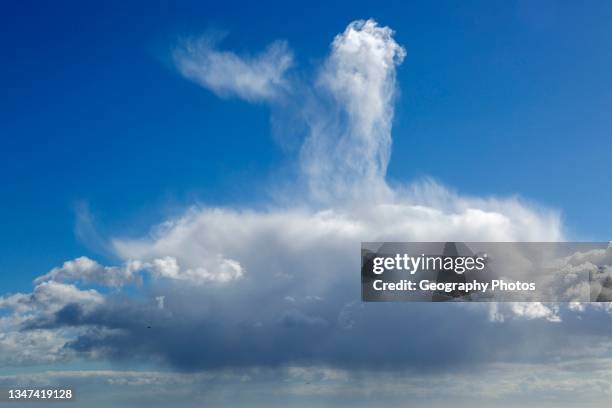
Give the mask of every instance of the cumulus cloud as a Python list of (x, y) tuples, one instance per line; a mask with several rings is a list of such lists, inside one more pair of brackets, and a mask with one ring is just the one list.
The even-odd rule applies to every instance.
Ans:
[(85, 290), (81, 290), (72, 284), (65, 284), (52, 281), (46, 281), (37, 285), (31, 294), (24, 294), (20, 293), (2, 297), (0, 297), (0, 309), (4, 308), (8, 308), (20, 314), (28, 314), (34, 312), (43, 311), (46, 313), (52, 313), (58, 310), (67, 304), (76, 303), (89, 307), (103, 302), (103, 296), (94, 289)]
[[(164, 362), (184, 371), (233, 367), (284, 367), (294, 364), (352, 370), (389, 369), (419, 369), (425, 372), (467, 365), (526, 360), (545, 363), (576, 350), (576, 345), (590, 344), (581, 352), (605, 353), (609, 348), (600, 314), (590, 320), (562, 319), (564, 311), (551, 304), (512, 304), (483, 307), (449, 304), (360, 304), (359, 247), (360, 241), (559, 241), (565, 237), (558, 212), (530, 205), (518, 198), (465, 197), (428, 180), (391, 188), (385, 179), (391, 149), (391, 131), (396, 93), (396, 69), (406, 54), (389, 29), (369, 20), (353, 22), (333, 40), (330, 52), (313, 80), (314, 86), (300, 114), (309, 131), (297, 159), (302, 173), (292, 202), (269, 203), (267, 210), (220, 208), (195, 205), (180, 216), (164, 222), (145, 237), (114, 237), (111, 244), (115, 255), (123, 260), (123, 266), (102, 266), (84, 257), (70, 261), (37, 279), (34, 294), (42, 286), (96, 284), (117, 288), (138, 282), (147, 275), (137, 301), (127, 294), (120, 299), (89, 292), (70, 295), (71, 302), (59, 304), (30, 324), (28, 330), (76, 330), (62, 349), (78, 355), (117, 360)], [(174, 54), (181, 73), (219, 95), (273, 103), (287, 87), (286, 72), (293, 60), (286, 45), (278, 43), (254, 58), (216, 50), (212, 44), (204, 40), (187, 44)], [(3, 298), (4, 306), (19, 314), (35, 294)], [(379, 333), (376, 345), (372, 346), (371, 333)], [(582, 334), (578, 340), (571, 335), (576, 330)], [(23, 324), (11, 330), (23, 333)]]
[(230, 51), (220, 51), (215, 48), (215, 43), (211, 38), (203, 37), (198, 39), (187, 40), (183, 45), (175, 49), (173, 56), (176, 65), (182, 75), (204, 87), (223, 97), (235, 96), (250, 101), (265, 101), (274, 100), (289, 88), (289, 82), (286, 76), (288, 69), (293, 65), (293, 56), (286, 43), (282, 41), (274, 42), (258, 55), (241, 57)]
[(139, 278), (133, 273), (142, 266), (137, 262), (129, 262), (123, 267), (105, 267), (86, 257), (82, 256), (73, 260), (65, 262), (61, 267), (54, 268), (46, 274), (36, 278), (34, 282), (37, 284), (50, 281), (62, 282), (69, 281), (76, 281), (88, 284), (97, 284), (107, 286), (116, 287), (131, 283)]
[(552, 322), (560, 322), (560, 319), (558, 315), (558, 306), (549, 307), (539, 302), (518, 302), (514, 303), (511, 303), (510, 306), (513, 313), (517, 316), (524, 317), (528, 319), (533, 319), (544, 318)]
[(30, 294), (19, 293), (0, 297), (0, 363), (5, 366), (17, 366), (46, 363), (54, 363), (68, 360), (72, 353), (64, 347), (66, 343), (84, 331), (78, 328), (69, 328), (33, 329), (31, 325), (35, 325), (39, 322), (55, 320), (55, 316), (74, 305), (78, 305), (81, 310), (89, 312), (102, 305), (104, 297), (94, 289), (82, 290), (71, 284), (67, 284), (50, 281), (39, 283)]
[(206, 256), (199, 265), (207, 264), (208, 267), (199, 266), (194, 268), (189, 268), (185, 270), (181, 270), (177, 262), (176, 258), (169, 256), (155, 259), (148, 265), (155, 277), (182, 280), (195, 284), (209, 282), (227, 282), (238, 279), (242, 276), (242, 268), (239, 263), (230, 259), (223, 258), (217, 255), (212, 262)]

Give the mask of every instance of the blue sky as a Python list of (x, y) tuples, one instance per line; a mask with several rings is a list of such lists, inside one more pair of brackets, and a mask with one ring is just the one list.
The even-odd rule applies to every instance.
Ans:
[(265, 192), (256, 184), (269, 181), (288, 156), (270, 135), (268, 107), (232, 99), (224, 101), (179, 77), (168, 56), (179, 37), (215, 31), (228, 33), (222, 46), (239, 52), (260, 49), (275, 39), (286, 39), (305, 71), (325, 56), (330, 38), (351, 20), (368, 15), (397, 30), (397, 40), (407, 48), (407, 58), (397, 72), (401, 92), (394, 123), (394, 147), (388, 174), (390, 180), (403, 182), (428, 175), (462, 192), (481, 195), (517, 194), (562, 211), (569, 229), (575, 239), (608, 239), (612, 222), (607, 215), (612, 201), (612, 190), (607, 185), (612, 144), (610, 120), (612, 52), (609, 46), (612, 5), (597, 1), (587, 7), (569, 2), (475, 2), (463, 3), (391, 2), (381, 6), (354, 3), (314, 3), (294, 8), (285, 3), (267, 3), (256, 6), (199, 2), (110, 3), (97, 5), (63, 2), (45, 5), (21, 3), (3, 6), (2, 66), (2, 168), (0, 254), (1, 284), (21, 290), (34, 276), (65, 259), (91, 250), (74, 236), (75, 206), (87, 202), (101, 229), (125, 235), (137, 233), (167, 212), (198, 199), (210, 203), (244, 204), (261, 200)]
[[(423, 406), (461, 401), (466, 407), (484, 398), (499, 406), (515, 406), (517, 401), (607, 406), (610, 395), (610, 314), (610, 304), (363, 304), (359, 298), (359, 243), (363, 241), (446, 241), (609, 240), (611, 192), (609, 178), (612, 51), (609, 46), (611, 3), (499, 2), (343, 3), (311, 2), (299, 8), (280, 3), (133, 2), (20, 4), (3, 5), (0, 122), (2, 145), (0, 204), (0, 385), (23, 383), (23, 371), (42, 384), (80, 383), (99, 406), (120, 406), (153, 390), (155, 403), (164, 404), (180, 383), (178, 406), (224, 405), (247, 406), (255, 399), (263, 406), (337, 406), (372, 402), (372, 385), (382, 378), (392, 392), (386, 406), (411, 398)], [(594, 259), (612, 269), (612, 246), (600, 253), (581, 254), (579, 267), (592, 268)], [(473, 381), (473, 372), (483, 373), (492, 382)], [(382, 334), (372, 349), (370, 333)], [(473, 336), (455, 335), (467, 329)]]

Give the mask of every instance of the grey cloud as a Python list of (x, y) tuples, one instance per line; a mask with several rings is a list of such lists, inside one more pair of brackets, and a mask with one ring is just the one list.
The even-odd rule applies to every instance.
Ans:
[(255, 311), (252, 298), (264, 295), (254, 287), (242, 291), (236, 298), (227, 293), (210, 300), (202, 291), (176, 288), (176, 292), (166, 291), (166, 306), (162, 311), (153, 302), (142, 304), (121, 301), (107, 302), (93, 310), (85, 310), (75, 305), (68, 305), (56, 312), (54, 318), (29, 325), (29, 329), (64, 329), (72, 327), (88, 328), (63, 346), (71, 353), (119, 361), (137, 362), (156, 361), (182, 371), (194, 371), (219, 368), (278, 367), (294, 364), (321, 365), (353, 370), (413, 370), (439, 372), (464, 369), (494, 362), (551, 363), (564, 356), (576, 358), (604, 355), (610, 347), (608, 316), (594, 312), (584, 321), (565, 311), (564, 322), (560, 324), (539, 320), (526, 321), (508, 320), (502, 325), (488, 322), (486, 308), (473, 305), (447, 304), (369, 304), (353, 307), (348, 302), (355, 297), (348, 292), (359, 288), (338, 286), (331, 290), (336, 296), (335, 300), (318, 302), (299, 308), (281, 298), (267, 301), (267, 306)]

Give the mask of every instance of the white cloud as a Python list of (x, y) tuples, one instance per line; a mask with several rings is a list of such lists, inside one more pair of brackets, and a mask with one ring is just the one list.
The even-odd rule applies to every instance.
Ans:
[(54, 329), (24, 329), (32, 322), (53, 319), (54, 315), (68, 305), (76, 305), (85, 311), (91, 311), (104, 302), (104, 296), (92, 289), (88, 290), (82, 290), (73, 285), (49, 281), (39, 283), (29, 295), (21, 293), (0, 297), (0, 312), (9, 311), (7, 315), (0, 314), (0, 364), (6, 366), (12, 365), (17, 366), (35, 364), (44, 364), (65, 361), (73, 354), (71, 350), (64, 348), (65, 344), (83, 332), (82, 328)]
[(215, 50), (215, 45), (211, 39), (204, 37), (199, 39), (186, 41), (184, 45), (174, 50), (174, 61), (181, 74), (218, 95), (223, 97), (234, 96), (250, 101), (267, 101), (276, 99), (289, 88), (289, 82), (286, 77), (286, 73), (293, 63), (293, 56), (285, 42), (279, 41), (272, 44), (264, 51), (258, 55), (250, 57), (241, 57), (232, 52)]
[[(513, 200), (470, 200), (445, 191), (447, 201), (439, 202), (437, 207), (418, 205), (415, 196), (400, 194), (392, 201), (364, 206), (343, 207), (321, 210), (309, 210), (281, 209), (259, 212), (214, 208), (192, 209), (183, 216), (168, 223), (151, 238), (137, 239), (117, 239), (112, 242), (117, 254), (126, 259), (139, 259), (146, 263), (151, 261), (158, 275), (168, 277), (178, 277), (179, 263), (188, 270), (196, 270), (202, 267), (206, 270), (216, 270), (222, 277), (228, 267), (235, 270), (230, 276), (240, 276), (243, 265), (245, 274), (253, 273), (256, 278), (278, 272), (288, 273), (296, 269), (307, 254), (316, 254), (321, 263), (347, 268), (355, 261), (350, 254), (355, 244), (364, 241), (443, 241), (447, 240), (468, 241), (500, 241), (557, 240), (562, 237), (558, 218), (551, 214), (541, 215)], [(331, 273), (326, 271), (311, 271), (310, 277)], [(269, 267), (265, 268), (263, 259), (269, 260)]]
[[(317, 81), (320, 96), (314, 103), (306, 117), (310, 132), (301, 152), (301, 166), (307, 178), (312, 198), (337, 200), (348, 193), (352, 197), (360, 193), (362, 199), (368, 199), (371, 194), (384, 194), (387, 188), (383, 182), (390, 154), (393, 107), (396, 91), (396, 66), (401, 63), (406, 52), (393, 38), (393, 31), (387, 27), (382, 27), (372, 20), (352, 22), (342, 34), (337, 35), (332, 44), (330, 54), (319, 74)], [(331, 103), (324, 98), (331, 97)]]
[(122, 266), (104, 266), (86, 257), (81, 257), (66, 262), (60, 267), (54, 268), (46, 274), (36, 278), (34, 282), (38, 284), (37, 289), (59, 282), (70, 282), (84, 284), (95, 284), (115, 288), (134, 283), (142, 284), (143, 273), (150, 273), (155, 279), (165, 279), (185, 281), (191, 284), (200, 284), (208, 282), (228, 282), (242, 277), (243, 271), (241, 265), (236, 261), (224, 258), (219, 255), (211, 256), (209, 252), (205, 252), (202, 261), (196, 266), (192, 268), (180, 268), (176, 258), (165, 255), (161, 257), (149, 259), (143, 263), (144, 256), (136, 260), (132, 258), (126, 260)]
[(514, 314), (519, 317), (523, 317), (529, 320), (544, 318), (549, 321), (554, 322), (560, 322), (560, 318), (558, 315), (558, 306), (547, 306), (540, 302), (516, 302), (510, 304), (511, 309)]
[(22, 331), (16, 330), (6, 331), (0, 331), (0, 365), (6, 367), (13, 366), (22, 367), (26, 365), (45, 364), (49, 364), (68, 361), (71, 356), (71, 351), (64, 348), (65, 343), (75, 336), (75, 331), (55, 330), (42, 330)]
[(86, 284), (98, 284), (106, 286), (116, 287), (135, 282), (138, 278), (134, 273), (141, 266), (137, 263), (128, 262), (124, 267), (109, 267), (103, 266), (92, 260), (83, 256), (66, 262), (60, 267), (54, 268), (46, 274), (36, 278), (34, 282), (38, 284), (49, 281), (65, 282), (66, 281), (79, 281)]
[(3, 297), (0, 297), (0, 309), (4, 308), (8, 308), (20, 314), (28, 314), (34, 312), (54, 313), (66, 305), (74, 303), (87, 307), (92, 307), (101, 303), (104, 299), (102, 295), (95, 290), (91, 289), (87, 290), (82, 290), (71, 284), (60, 283), (53, 281), (46, 281), (37, 285), (31, 294), (25, 294), (19, 293)]
[[(146, 264), (153, 273), (154, 277), (185, 281), (191, 284), (200, 284), (208, 282), (229, 282), (242, 277), (243, 271), (241, 265), (237, 262), (233, 260), (224, 258), (217, 254), (212, 260), (208, 256), (202, 259), (197, 267), (185, 269), (181, 270), (176, 259), (171, 256), (165, 256), (161, 258), (154, 259), (150, 264)], [(204, 268), (202, 265), (208, 265)]]

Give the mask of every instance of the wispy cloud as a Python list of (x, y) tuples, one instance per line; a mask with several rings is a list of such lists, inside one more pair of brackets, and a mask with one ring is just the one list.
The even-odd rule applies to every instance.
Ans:
[(289, 88), (289, 82), (286, 76), (287, 70), (293, 65), (293, 56), (286, 43), (281, 40), (270, 45), (262, 52), (254, 56), (241, 56), (229, 51), (223, 51), (216, 49), (215, 41), (208, 37), (202, 37), (197, 39), (186, 40), (182, 45), (174, 50), (173, 57), (178, 70), (187, 78), (223, 97), (235, 96), (250, 101), (269, 101), (277, 98)]
[(316, 80), (319, 97), (307, 118), (310, 133), (301, 151), (301, 166), (308, 179), (310, 190), (317, 198), (338, 199), (348, 194), (352, 197), (359, 193), (363, 199), (375, 194), (385, 194), (384, 179), (390, 155), (392, 123), (396, 90), (396, 66), (403, 61), (405, 50), (393, 39), (393, 31), (387, 27), (382, 27), (372, 20), (351, 22), (344, 32), (336, 36), (331, 46), (331, 51)]

